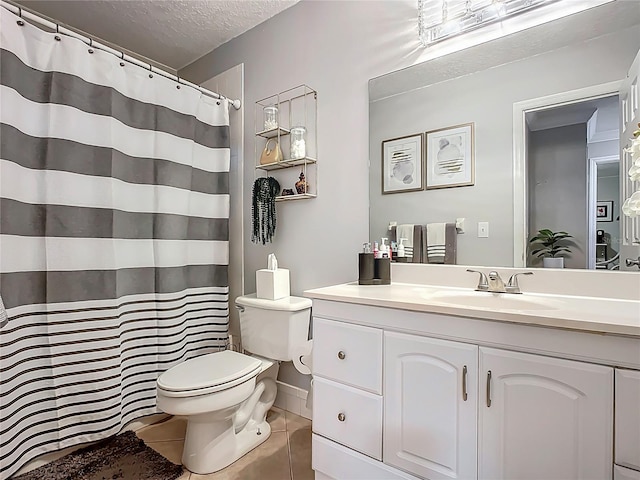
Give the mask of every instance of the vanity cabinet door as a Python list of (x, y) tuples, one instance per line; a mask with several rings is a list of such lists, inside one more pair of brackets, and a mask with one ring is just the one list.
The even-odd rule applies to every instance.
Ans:
[(385, 332), (384, 428), (383, 459), (384, 463), (403, 469), (422, 478), (435, 479), (477, 479), (477, 380), (478, 346), (390, 332)]
[(610, 479), (612, 475), (613, 415), (613, 369), (591, 364), (480, 347), (480, 438), (479, 477), (483, 479), (564, 480)]
[(615, 463), (640, 471), (640, 371), (616, 369), (615, 378)]

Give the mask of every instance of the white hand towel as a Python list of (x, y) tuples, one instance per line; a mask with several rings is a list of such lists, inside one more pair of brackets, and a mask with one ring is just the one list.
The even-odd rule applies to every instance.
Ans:
[(396, 240), (399, 244), (401, 238), (407, 239), (403, 242), (405, 250), (405, 257), (413, 257), (413, 251), (414, 247), (413, 243), (414, 235), (414, 224), (403, 224), (397, 226), (396, 233)]
[(429, 263), (444, 263), (445, 253), (445, 241), (446, 223), (431, 223), (427, 225), (427, 256)]

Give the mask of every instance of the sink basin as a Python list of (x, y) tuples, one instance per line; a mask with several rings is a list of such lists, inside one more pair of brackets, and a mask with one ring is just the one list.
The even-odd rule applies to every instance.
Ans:
[(424, 294), (424, 298), (430, 301), (434, 302), (459, 306), (467, 306), (477, 308), (483, 308), (499, 310), (554, 310), (559, 309), (550, 300), (533, 298), (522, 294), (492, 293), (473, 291), (441, 291), (429, 291)]

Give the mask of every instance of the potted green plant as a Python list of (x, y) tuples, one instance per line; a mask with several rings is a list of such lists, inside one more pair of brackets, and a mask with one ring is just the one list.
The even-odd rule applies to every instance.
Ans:
[(549, 229), (541, 229), (529, 242), (533, 248), (531, 255), (539, 257), (543, 257), (543, 266), (546, 268), (564, 268), (564, 257), (558, 255), (563, 253), (568, 254), (572, 252), (567, 244), (572, 242), (567, 239), (574, 238), (565, 231), (554, 232)]

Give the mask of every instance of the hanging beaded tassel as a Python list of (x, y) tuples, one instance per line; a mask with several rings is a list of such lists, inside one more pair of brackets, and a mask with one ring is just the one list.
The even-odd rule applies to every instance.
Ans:
[(252, 242), (265, 244), (272, 241), (276, 227), (276, 216), (275, 199), (280, 189), (280, 185), (276, 179), (272, 177), (262, 177), (255, 180), (253, 187), (252, 200)]

